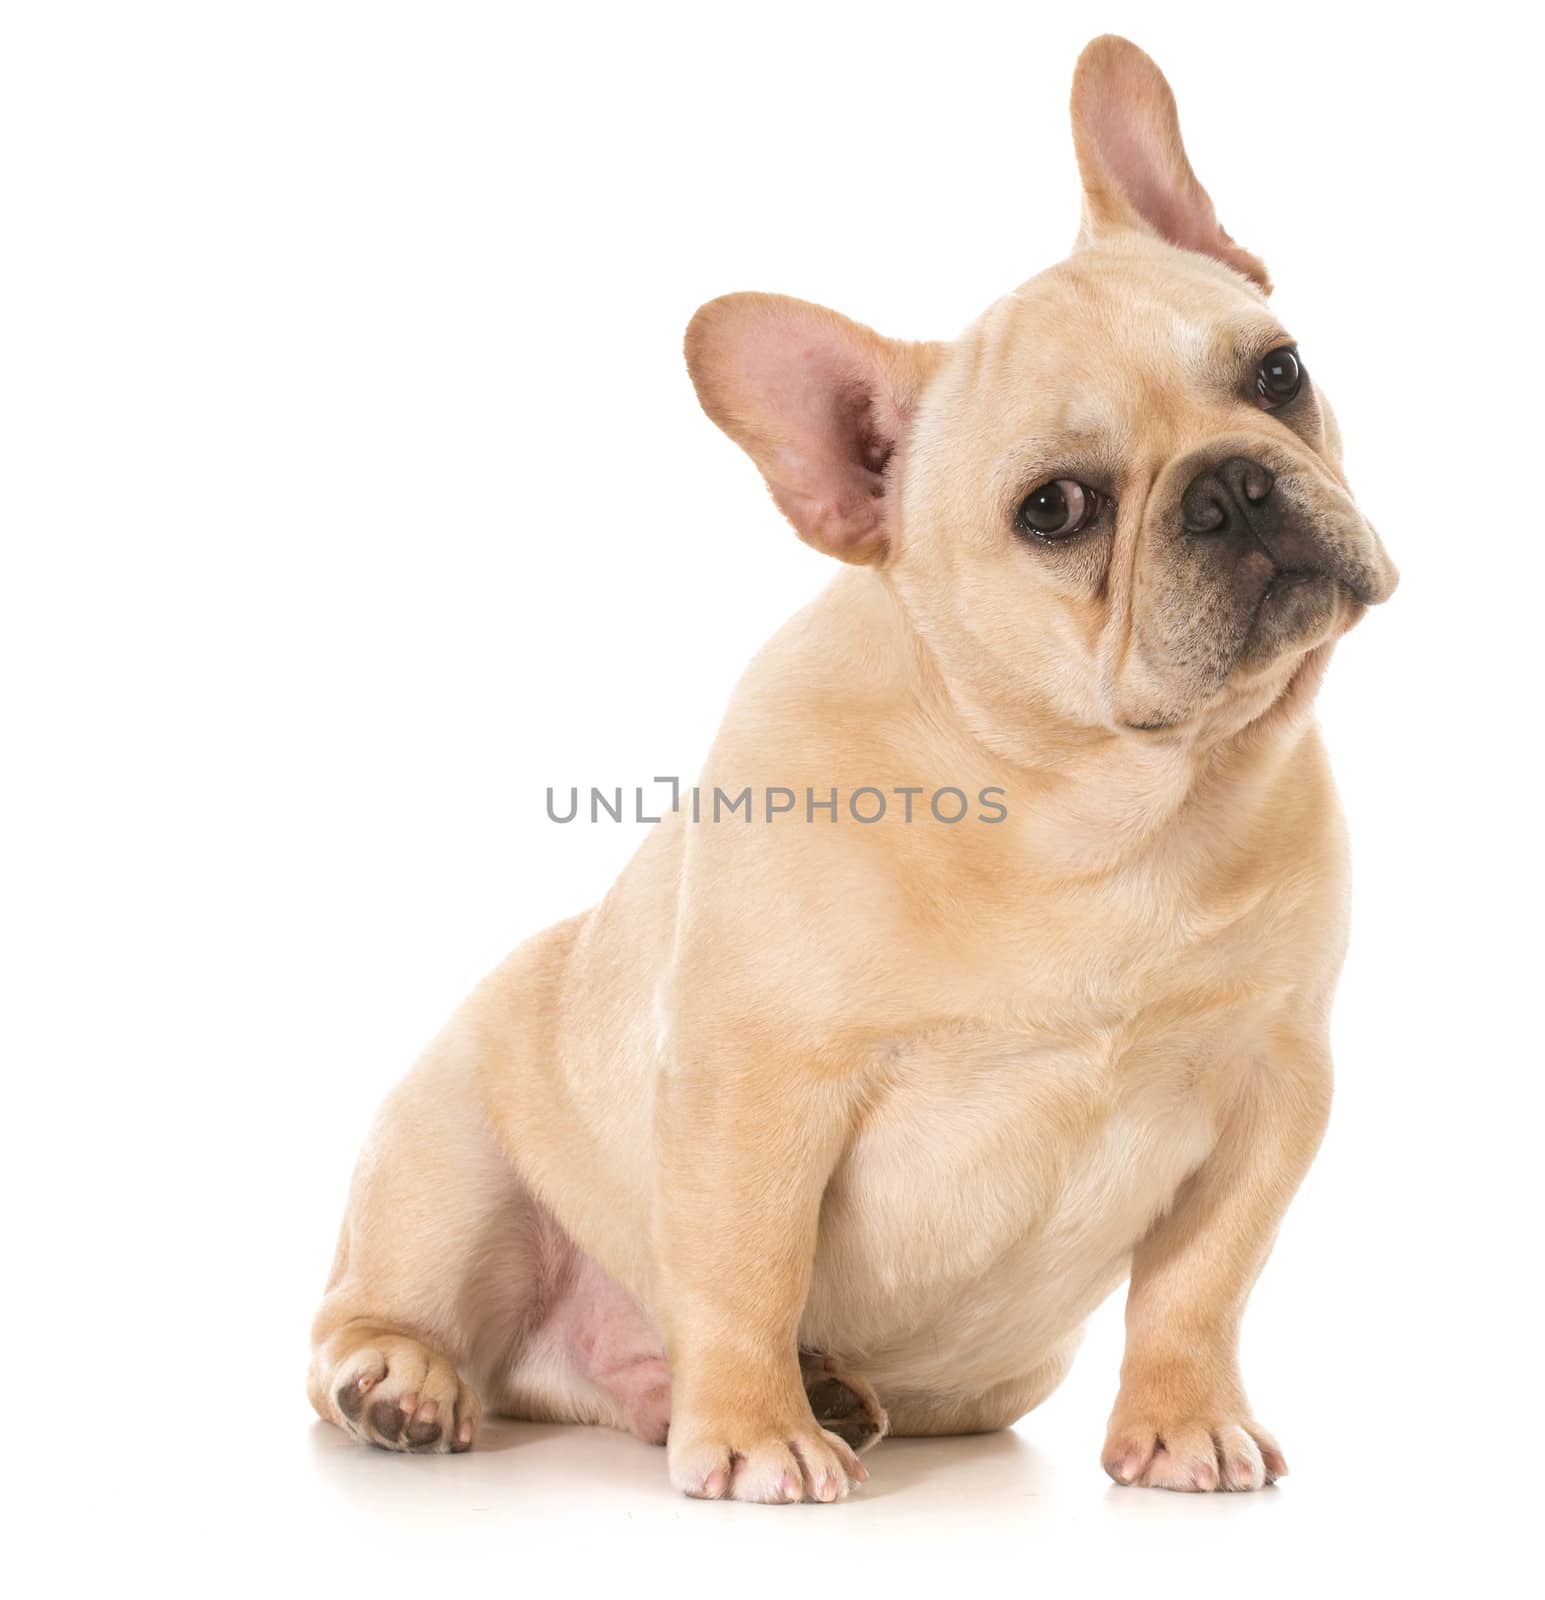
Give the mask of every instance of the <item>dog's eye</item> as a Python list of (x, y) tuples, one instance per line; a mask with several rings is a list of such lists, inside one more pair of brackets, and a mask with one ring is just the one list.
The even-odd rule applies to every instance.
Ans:
[(1298, 393), (1302, 383), (1303, 371), (1295, 350), (1289, 346), (1270, 352), (1262, 361), (1257, 369), (1256, 384), (1258, 402), (1263, 409), (1271, 409), (1291, 401)]
[(1095, 519), (1101, 508), (1102, 498), (1097, 492), (1071, 479), (1057, 479), (1041, 485), (1025, 497), (1018, 510), (1016, 522), (1020, 530), (1041, 539), (1053, 540), (1067, 537), (1080, 531)]

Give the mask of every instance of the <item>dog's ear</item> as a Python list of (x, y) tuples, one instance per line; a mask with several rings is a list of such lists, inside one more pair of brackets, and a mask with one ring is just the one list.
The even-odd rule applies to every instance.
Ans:
[(886, 468), (907, 430), (921, 388), (940, 346), (891, 341), (824, 308), (787, 297), (742, 292), (708, 302), (693, 317), (684, 340), (688, 367), (703, 409), (758, 465), (777, 504), (805, 542), (845, 561), (862, 564), (883, 561), (893, 523), (895, 486)]
[(1083, 242), (1134, 228), (1153, 233), (1175, 245), (1216, 258), (1270, 292), (1271, 281), (1262, 260), (1235, 244), (1219, 223), (1211, 200), (1197, 178), (1185, 153), (1173, 92), (1157, 66), (1143, 51), (1119, 36), (1105, 35), (1089, 43), (1076, 66), (1071, 102), (1075, 148), (1084, 191)]

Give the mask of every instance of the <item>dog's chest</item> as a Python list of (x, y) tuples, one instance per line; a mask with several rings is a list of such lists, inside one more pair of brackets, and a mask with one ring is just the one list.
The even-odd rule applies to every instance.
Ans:
[(948, 1351), (951, 1362), (977, 1362), (984, 1384), (1026, 1370), (1036, 1349), (1049, 1350), (1081, 1322), (1124, 1274), (1131, 1250), (1213, 1147), (1220, 1099), (1247, 1046), (1249, 1006), (1223, 1006), (1201, 1018), (1113, 1020), (1055, 1034), (961, 1025), (899, 1042), (880, 1091), (828, 1189), (810, 1315), (861, 1349)]

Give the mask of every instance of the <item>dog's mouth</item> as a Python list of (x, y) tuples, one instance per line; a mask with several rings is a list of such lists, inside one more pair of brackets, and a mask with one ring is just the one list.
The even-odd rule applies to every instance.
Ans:
[[(1344, 580), (1324, 572), (1301, 569), (1276, 570), (1262, 588), (1247, 626), (1240, 632), (1231, 663), (1219, 674), (1217, 695), (1187, 710), (1124, 723), (1130, 731), (1151, 734), (1180, 731), (1198, 714), (1228, 697), (1230, 684), (1253, 695), (1266, 675), (1294, 663), (1344, 630), (1364, 610), (1364, 602)], [(1283, 679), (1291, 682), (1297, 668)]]
[(1242, 640), (1234, 670), (1264, 665), (1276, 661), (1288, 647), (1306, 648), (1320, 641), (1347, 604), (1358, 605), (1357, 598), (1341, 580), (1323, 572), (1291, 569), (1276, 572), (1264, 588), (1251, 623)]
[(1324, 575), (1310, 571), (1280, 571), (1269, 581), (1262, 600), (1263, 608), (1275, 601), (1279, 600), (1290, 591), (1303, 585), (1323, 578)]

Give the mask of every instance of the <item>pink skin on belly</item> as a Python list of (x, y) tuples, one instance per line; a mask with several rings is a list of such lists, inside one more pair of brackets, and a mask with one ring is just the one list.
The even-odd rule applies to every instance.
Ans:
[(576, 1248), (573, 1258), (573, 1271), (546, 1319), (546, 1330), (555, 1338), (578, 1372), (613, 1402), (617, 1409), (617, 1423), (651, 1444), (665, 1444), (670, 1414), (670, 1383), (661, 1338), (651, 1319), (633, 1297)]

